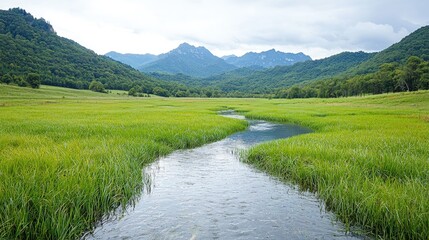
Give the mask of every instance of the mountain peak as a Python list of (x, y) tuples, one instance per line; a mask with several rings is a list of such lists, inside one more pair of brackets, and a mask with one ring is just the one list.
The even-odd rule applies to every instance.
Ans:
[(158, 60), (143, 66), (139, 69), (145, 72), (158, 72), (174, 74), (179, 74), (177, 73), (198, 77), (207, 77), (213, 75), (221, 74), (221, 73), (235, 69), (236, 67), (227, 63), (222, 59), (215, 56), (207, 49), (200, 46), (196, 47), (185, 42), (174, 49), (167, 53), (159, 55)]
[(178, 48), (183, 49), (195, 48), (196, 47), (186, 42), (183, 43), (181, 43), (178, 47)]
[(177, 48), (170, 51), (171, 52), (166, 53), (166, 55), (190, 55), (200, 59), (211, 58), (215, 57), (209, 50), (202, 46), (196, 47), (185, 42), (181, 44), (177, 47)]
[(310, 57), (301, 53), (296, 54), (292, 53), (286, 53), (278, 51), (273, 48), (269, 50), (258, 53), (254, 52), (249, 52), (240, 57), (224, 57), (223, 59), (230, 64), (232, 64), (238, 67), (244, 67), (259, 66), (265, 68), (269, 68), (277, 66), (292, 65), (298, 62), (306, 61), (311, 59)]
[[(16, 32), (21, 32), (20, 36), (25, 35), (26, 37), (30, 37), (30, 35), (34, 35), (30, 31), (40, 30), (46, 32), (50, 33), (55, 34), (55, 32), (51, 24), (42, 18), (36, 18), (32, 15), (23, 9), (19, 8), (11, 8), (7, 11), (1, 10), (1, 14), (7, 15), (8, 20), (12, 20), (13, 24), (10, 25), (10, 31), (16, 34)], [(19, 25), (21, 25), (19, 31), (15, 29)], [(24, 21), (28, 26), (23, 28)], [(11, 23), (11, 21), (6, 21), (7, 25)], [(32, 27), (34, 29), (29, 29)], [(32, 39), (27, 39), (30, 40)]]

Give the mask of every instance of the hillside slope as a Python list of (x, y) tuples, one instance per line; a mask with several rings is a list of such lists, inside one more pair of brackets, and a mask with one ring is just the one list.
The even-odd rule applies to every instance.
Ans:
[(413, 56), (417, 56), (425, 60), (429, 60), (429, 26), (424, 26), (404, 38), (399, 42), (380, 52), (374, 55), (374, 57), (349, 70), (347, 73), (350, 74), (362, 74), (374, 72), (378, 70), (380, 66), (384, 63), (396, 62), (400, 63), (404, 63), (409, 57)]
[(169, 83), (154, 79), (128, 66), (113, 60), (105, 56), (101, 56), (71, 40), (58, 36), (51, 25), (43, 19), (37, 19), (22, 9), (16, 8), (5, 11), (0, 9), (0, 76), (5, 74), (18, 75), (24, 75), (30, 73), (36, 73), (40, 75), (43, 84), (76, 88), (87, 89), (89, 84), (93, 80), (97, 80), (103, 83), (107, 88), (114, 89), (122, 89), (127, 90), (136, 84), (144, 85), (149, 89), (159, 86), (166, 88), (172, 88)]
[(221, 75), (210, 78), (207, 82), (212, 85), (216, 86), (225, 91), (239, 91), (257, 93), (264, 93), (272, 91), (275, 88), (290, 86), (297, 83), (331, 77), (343, 73), (352, 67), (370, 59), (374, 54), (362, 52), (358, 52), (354, 53), (350, 52), (345, 52), (324, 59), (297, 63), (291, 66), (281, 66), (261, 71), (256, 71), (251, 74), (247, 74), (242, 76), (235, 74), (230, 74), (229, 76)]

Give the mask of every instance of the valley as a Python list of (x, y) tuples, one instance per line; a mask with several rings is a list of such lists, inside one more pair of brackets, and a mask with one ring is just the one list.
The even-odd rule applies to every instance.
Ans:
[[(260, 238), (283, 239), (289, 237), (295, 239), (429, 239), (429, 23), (393, 21), (401, 27), (365, 22), (339, 24), (353, 27), (343, 35), (333, 28), (321, 35), (311, 26), (304, 29), (305, 23), (280, 31), (273, 28), (289, 24), (283, 19), (286, 8), (273, 9), (261, 19), (261, 25), (230, 21), (219, 32), (214, 25), (193, 37), (181, 27), (192, 27), (192, 34), (200, 22), (182, 15), (187, 24), (172, 24), (173, 30), (152, 20), (163, 15), (164, 7), (151, 9), (159, 14), (137, 14), (137, 8), (111, 11), (87, 10), (84, 18), (73, 18), (79, 15), (50, 15), (62, 33), (80, 32), (79, 43), (57, 33), (57, 27), (40, 16), (40, 8), (34, 15), (19, 7), (0, 11), (0, 239), (253, 239)], [(153, 36), (147, 33), (150, 28), (164, 33), (153, 40), (152, 50), (164, 44), (177, 47), (159, 53), (121, 53), (112, 47), (105, 56), (80, 44), (85, 37), (95, 38), (113, 25), (115, 30), (96, 45), (113, 44), (136, 34), (139, 38), (123, 42), (122, 46), (138, 42), (135, 48)], [(263, 20), (272, 14), (281, 13), (281, 20), (267, 25)], [(255, 2), (242, 10), (253, 20)], [(225, 52), (239, 49), (242, 54), (215, 55), (211, 51)], [(122, 19), (114, 16), (125, 13), (126, 27), (121, 29)], [(245, 32), (229, 31), (228, 27), (237, 25)], [(134, 21), (143, 16), (152, 16), (151, 21)], [(230, 33), (234, 41), (222, 39), (223, 33)], [(314, 32), (317, 46), (310, 46), (314, 40), (307, 33)], [(94, 2), (82, 3), (82, 7), (99, 6)], [(214, 35), (219, 42), (200, 39)], [(317, 51), (324, 53), (325, 57), (311, 58)], [(325, 15), (354, 9), (349, 6)], [(135, 26), (150, 24), (144, 31)], [(250, 30), (264, 25), (265, 31)], [(178, 11), (191, 15), (200, 11)], [(53, 5), (42, 9), (48, 11), (59, 6)], [(253, 38), (253, 44), (239, 42)], [(390, 44), (378, 45), (381, 38)], [(98, 22), (86, 25), (93, 17)], [(66, 8), (59, 9), (81, 9), (73, 5)], [(97, 26), (88, 33), (87, 26)], [(394, 37), (386, 35), (386, 31), (395, 33)]]

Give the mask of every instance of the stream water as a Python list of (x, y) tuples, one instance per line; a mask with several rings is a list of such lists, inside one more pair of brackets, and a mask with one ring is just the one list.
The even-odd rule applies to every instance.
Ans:
[[(342, 224), (336, 221), (332, 213), (326, 212), (313, 194), (307, 192), (303, 192), (239, 161), (238, 152), (251, 146), (265, 141), (289, 137), (300, 134), (309, 133), (308, 129), (292, 125), (276, 124), (263, 121), (251, 121), (247, 130), (230, 136), (220, 141), (189, 150), (180, 150), (160, 159), (144, 169), (144, 174), (147, 188), (137, 202), (122, 215), (104, 222), (97, 227), (92, 234), (86, 236), (85, 239), (353, 239), (358, 237), (346, 233)], [(228, 117), (244, 118), (235, 114)]]

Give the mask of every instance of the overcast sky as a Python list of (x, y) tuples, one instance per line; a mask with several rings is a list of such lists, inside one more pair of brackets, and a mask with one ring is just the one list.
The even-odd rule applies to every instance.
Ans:
[(286, 52), (302, 52), (317, 60), (343, 51), (378, 51), (386, 48), (420, 27), (429, 24), (429, 0), (245, 0), (119, 0), (115, 1), (87, 0), (60, 1), (56, 0), (1, 0), (0, 8), (5, 10), (14, 7), (21, 7), (38, 18), (42, 17), (52, 24), (58, 35), (69, 38), (100, 54), (115, 51), (123, 53), (149, 53), (158, 54), (167, 52), (184, 42), (199, 46), (204, 46), (218, 56), (233, 54), (240, 55), (250, 51), (258, 52), (274, 48)]

